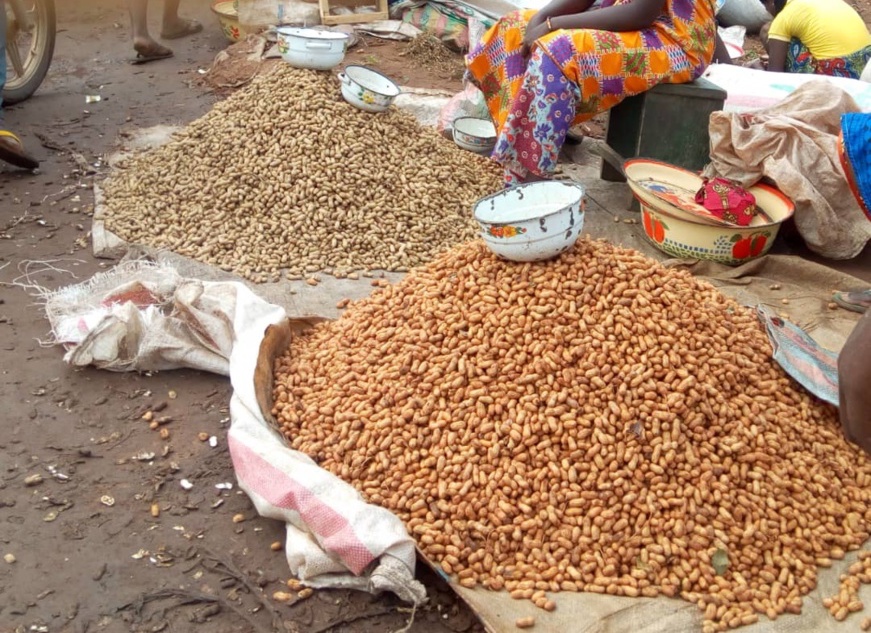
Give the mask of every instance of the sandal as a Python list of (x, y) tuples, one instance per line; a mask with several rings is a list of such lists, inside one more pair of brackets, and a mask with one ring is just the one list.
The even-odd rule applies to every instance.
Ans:
[(168, 48), (155, 43), (152, 46), (139, 48), (136, 49), (136, 57), (129, 60), (131, 64), (138, 65), (173, 57), (174, 54), (172, 50)]
[(23, 144), (19, 138), (11, 132), (6, 130), (0, 130), (0, 159), (14, 166), (24, 169), (34, 170), (39, 167), (40, 162), (30, 156), (25, 152)]
[(834, 303), (843, 308), (858, 313), (865, 313), (871, 306), (871, 289), (858, 291), (836, 292), (832, 296)]
[(195, 20), (188, 20), (182, 19), (175, 30), (171, 31), (165, 31), (161, 32), (160, 37), (163, 39), (170, 40), (177, 39), (198, 33), (203, 30), (203, 25), (199, 22)]

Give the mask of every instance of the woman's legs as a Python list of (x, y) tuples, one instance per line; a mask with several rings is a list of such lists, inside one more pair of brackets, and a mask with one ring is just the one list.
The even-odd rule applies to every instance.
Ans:
[[(134, 48), (137, 53), (137, 60), (141, 62), (166, 58), (173, 55), (172, 50), (158, 43), (149, 33), (147, 23), (147, 14), (148, 0), (128, 0), (128, 6), (131, 18), (132, 33)], [(198, 21), (181, 19), (178, 15), (179, 0), (165, 0), (163, 8), (163, 21), (161, 37), (165, 39), (174, 39), (202, 31), (202, 26)]]
[(575, 117), (575, 108), (579, 93), (577, 86), (566, 78), (559, 66), (539, 48), (536, 48), (528, 61), (521, 85), (511, 103), (505, 125), (501, 128), (492, 157), (506, 169), (506, 185), (550, 178), (556, 167), (560, 150)]
[(163, 21), (161, 36), (164, 39), (176, 39), (202, 31), (202, 24), (195, 20), (184, 19), (179, 17), (178, 11), (180, 0), (164, 0)]
[(149, 32), (147, 22), (147, 14), (148, 0), (128, 0), (128, 7), (131, 19), (131, 24), (133, 43), (139, 61), (147, 61), (161, 59), (172, 56), (172, 51), (168, 48), (163, 46), (153, 39)]
[(489, 111), (497, 129), (501, 129), (507, 119), (509, 108), (521, 86), (528, 59), (523, 58), (522, 51), (523, 37), (529, 20), (536, 11), (515, 11), (501, 18), (484, 36), (481, 41), (469, 54), (466, 59), (468, 72), (476, 86), (483, 92)]

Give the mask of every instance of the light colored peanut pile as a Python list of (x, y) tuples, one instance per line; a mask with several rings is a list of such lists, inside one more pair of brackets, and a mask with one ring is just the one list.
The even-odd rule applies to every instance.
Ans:
[(282, 63), (271, 73), (258, 78), (181, 131), (174, 140), (133, 160), (126, 169), (105, 182), (106, 226), (125, 240), (167, 249), (236, 272), (255, 281), (277, 280), (280, 270), (292, 278), (323, 269), (340, 276), (357, 269), (403, 270), (431, 259), (437, 253), (477, 234), (470, 208), (475, 200), (503, 186), (495, 163), (462, 150), (430, 129), (422, 128), (411, 115), (394, 108), (382, 114), (365, 113), (342, 101), (338, 80), (330, 74), (294, 69)]
[(518, 265), (496, 259), (480, 241), (462, 245), (348, 308), (341, 318), (295, 339), (286, 354), (275, 362), (274, 415), (289, 443), (404, 520), (423, 552), (466, 587), (481, 585), (554, 609), (548, 592), (581, 591), (627, 596), (680, 596), (702, 608), (706, 633), (802, 610), (802, 596), (815, 588), (818, 566), (828, 566), (868, 539), (871, 520), (871, 461), (843, 438), (833, 408), (814, 399), (772, 362), (770, 345), (754, 314), (684, 271), (667, 269), (636, 252), (585, 239), (555, 262)]
[[(858, 595), (860, 584), (871, 583), (871, 551), (861, 551), (858, 556), (858, 560), (849, 566), (846, 573), (840, 577), (839, 594), (823, 599), (823, 606), (827, 608), (832, 616), (839, 621), (845, 620), (850, 613), (861, 611), (865, 607)], [(871, 626), (871, 622), (867, 617), (861, 625), (862, 630), (868, 630)]]

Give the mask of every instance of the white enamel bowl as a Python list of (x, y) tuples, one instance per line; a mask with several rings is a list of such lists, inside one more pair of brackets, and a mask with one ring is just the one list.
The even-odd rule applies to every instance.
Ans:
[(472, 117), (461, 117), (454, 120), (452, 127), (453, 141), (463, 149), (484, 155), (490, 155), (495, 147), (497, 136), (496, 128), (490, 120)]
[(284, 61), (297, 68), (320, 70), (329, 70), (340, 64), (344, 58), (349, 38), (345, 33), (308, 28), (286, 27), (280, 27), (276, 29), (277, 37), (277, 45)]
[(474, 206), (474, 216), (481, 227), (481, 236), (492, 252), (506, 259), (519, 262), (542, 261), (556, 257), (573, 246), (582, 230), (584, 222), (584, 189), (580, 184), (554, 181), (545, 181), (515, 186), (481, 199)]
[(346, 67), (344, 71), (338, 75), (341, 82), (341, 92), (344, 99), (353, 106), (368, 112), (382, 112), (388, 109), (400, 92), (399, 88), (394, 82), (384, 75), (367, 67), (353, 65)]

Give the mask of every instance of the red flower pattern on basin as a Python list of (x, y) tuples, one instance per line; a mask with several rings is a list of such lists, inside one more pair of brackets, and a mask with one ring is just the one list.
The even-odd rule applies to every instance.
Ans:
[(499, 226), (494, 225), (489, 227), (488, 234), (497, 238), (509, 238), (526, 233), (527, 229), (522, 227), (510, 226), (507, 225)]

